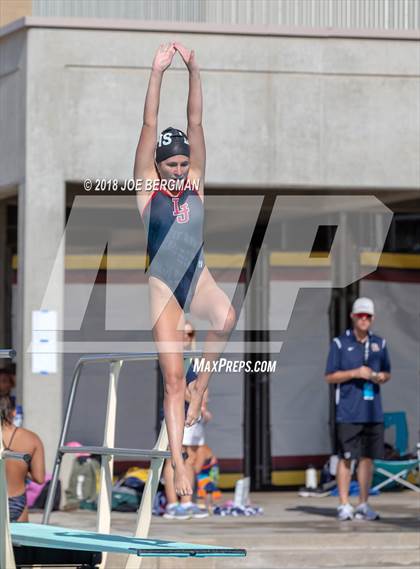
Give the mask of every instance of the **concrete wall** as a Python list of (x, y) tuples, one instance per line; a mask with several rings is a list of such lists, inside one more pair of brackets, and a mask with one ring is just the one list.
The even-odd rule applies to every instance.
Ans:
[[(377, 314), (374, 326), (378, 334), (386, 338), (391, 360), (392, 372), (392, 380), (381, 388), (385, 412), (406, 411), (409, 430), (409, 452), (415, 452), (416, 445), (420, 439), (420, 391), (419, 387), (420, 365), (419, 353), (420, 339), (420, 284), (416, 282), (383, 282), (366, 280), (361, 282), (361, 293), (375, 300)], [(391, 433), (386, 433), (391, 443), (396, 442)]]
[[(418, 124), (420, 51), (415, 41), (333, 39), (268, 37), (247, 37), (105, 31), (32, 29), (31, 52), (34, 62), (42, 59), (42, 69), (50, 69), (48, 75), (37, 75), (37, 82), (42, 84), (43, 100), (28, 100), (29, 107), (46, 104), (52, 132), (60, 127), (62, 135), (61, 163), (66, 179), (82, 179), (86, 177), (131, 177), (134, 150), (136, 145), (149, 70), (155, 49), (161, 43), (176, 38), (195, 48), (202, 71), (205, 103), (205, 123), (208, 152), (207, 183), (252, 186), (302, 184), (330, 187), (341, 186), (394, 188), (399, 187), (417, 187), (420, 173)], [(173, 67), (165, 76), (161, 102), (160, 125), (185, 125), (185, 105), (187, 93), (187, 73), (178, 58)]]

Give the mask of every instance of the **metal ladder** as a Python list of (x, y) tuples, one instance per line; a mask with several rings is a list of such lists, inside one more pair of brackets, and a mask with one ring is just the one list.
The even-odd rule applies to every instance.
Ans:
[[(52, 479), (49, 488), (42, 523), (48, 524), (52, 509), (63, 456), (68, 453), (85, 453), (101, 455), (100, 487), (98, 499), (97, 522), (97, 533), (110, 533), (111, 519), (113, 463), (115, 457), (128, 457), (150, 459), (151, 464), (147, 480), (143, 491), (141, 503), (138, 512), (134, 537), (147, 538), (151, 522), (153, 502), (157, 489), (164, 461), (171, 453), (167, 451), (168, 439), (165, 422), (163, 420), (159, 436), (153, 448), (149, 450), (114, 448), (118, 380), (122, 364), (126, 361), (137, 361), (158, 360), (158, 353), (111, 353), (109, 354), (87, 355), (80, 358), (73, 371), (72, 382), (62, 429), (55, 460)], [(86, 364), (109, 363), (108, 396), (103, 446), (93, 446), (69, 447), (65, 446), (77, 390), (81, 376), (82, 369)], [(139, 569), (143, 558), (130, 555), (127, 560), (125, 569)], [(192, 357), (197, 356), (197, 352), (186, 352), (183, 357)], [(101, 568), (106, 566), (106, 555), (104, 552)]]

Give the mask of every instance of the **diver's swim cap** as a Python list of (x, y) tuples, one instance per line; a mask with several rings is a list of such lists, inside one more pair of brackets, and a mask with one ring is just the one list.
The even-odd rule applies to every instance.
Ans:
[(190, 156), (190, 146), (186, 134), (180, 130), (169, 127), (160, 134), (156, 149), (156, 162), (159, 163), (172, 156), (181, 155)]

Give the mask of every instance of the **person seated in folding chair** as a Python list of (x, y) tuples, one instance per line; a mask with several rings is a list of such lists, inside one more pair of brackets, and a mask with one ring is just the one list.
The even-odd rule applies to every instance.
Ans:
[[(328, 383), (336, 385), (336, 431), (339, 459), (337, 473), (337, 481), (339, 493), (338, 519), (342, 521), (356, 519), (374, 520), (379, 519), (379, 514), (372, 509), (368, 503), (369, 490), (372, 482), (373, 466), (373, 459), (381, 459), (384, 455), (384, 418), (381, 400), (380, 385), (390, 380), (390, 362), (386, 341), (370, 331), (374, 316), (374, 302), (367, 298), (358, 298), (353, 305), (351, 314), (353, 329), (347, 331), (342, 335), (333, 339), (328, 358), (325, 378)], [(349, 490), (351, 479), (351, 460), (358, 460), (357, 474), (360, 490), (359, 503), (355, 510), (349, 502)]]
[(23, 428), (14, 426), (13, 422), (15, 411), (14, 400), (8, 396), (0, 397), (0, 417), (4, 450), (22, 453), (30, 455), (31, 459), (29, 463), (23, 460), (11, 460), (6, 462), (6, 474), (9, 508), (9, 517), (11, 522), (28, 522), (28, 513), (26, 499), (25, 481), (28, 475), (38, 484), (43, 484), (45, 477), (45, 471), (44, 448), (41, 439), (33, 432)]

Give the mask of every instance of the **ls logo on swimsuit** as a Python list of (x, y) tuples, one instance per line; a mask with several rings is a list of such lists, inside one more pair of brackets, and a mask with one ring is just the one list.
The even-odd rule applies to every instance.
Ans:
[(179, 198), (174, 197), (172, 198), (173, 206), (173, 215), (176, 216), (176, 221), (179, 223), (187, 223), (189, 220), (189, 204), (185, 203), (180, 206), (179, 205)]

